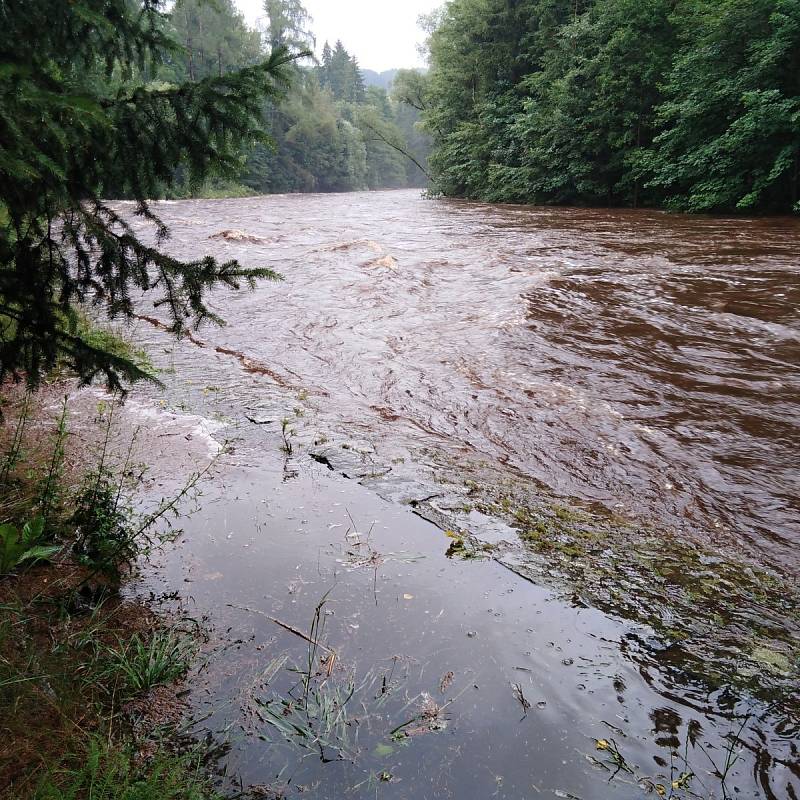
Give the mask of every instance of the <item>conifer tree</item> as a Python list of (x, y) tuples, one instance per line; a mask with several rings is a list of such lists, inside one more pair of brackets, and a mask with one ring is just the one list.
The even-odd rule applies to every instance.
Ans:
[(163, 75), (176, 81), (193, 80), (214, 75), (218, 75), (260, 62), (263, 58), (260, 32), (249, 28), (231, 0), (176, 0), (170, 16), (171, 27), (175, 37), (184, 49), (183, 56), (161, 71)]
[[(1, 0), (0, 11), (0, 378), (24, 379), (33, 386), (58, 363), (66, 362), (86, 382), (103, 375), (111, 388), (144, 375), (130, 362), (96, 347), (81, 334), (76, 307), (89, 302), (110, 318), (130, 318), (141, 296), (166, 311), (174, 334), (208, 320), (219, 321), (203, 299), (208, 288), (220, 285), (235, 288), (277, 275), (268, 269), (246, 269), (235, 261), (221, 263), (210, 257), (187, 262), (169, 256), (158, 247), (169, 234), (148, 204), (181, 166), (195, 184), (212, 174), (231, 175), (239, 170), (242, 145), (267, 139), (260, 126), (263, 101), (282, 92), (288, 55), (282, 50), (273, 51), (263, 62), (238, 71), (177, 85), (150, 82), (160, 65), (180, 51), (167, 33), (166, 0)], [(136, 200), (136, 214), (153, 223), (155, 243), (146, 242), (102, 198), (125, 195)]]

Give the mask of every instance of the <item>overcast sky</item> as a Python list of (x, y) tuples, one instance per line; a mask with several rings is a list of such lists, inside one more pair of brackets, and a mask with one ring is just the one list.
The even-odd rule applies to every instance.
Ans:
[[(312, 27), (320, 50), (326, 38), (333, 45), (337, 39), (341, 39), (346, 49), (357, 58), (362, 67), (380, 71), (392, 68), (405, 68), (424, 65), (416, 50), (416, 45), (424, 40), (424, 33), (416, 26), (418, 15), (428, 13), (443, 4), (443, 0), (305, 0), (304, 4), (313, 19)], [(252, 25), (263, 14), (263, 0), (234, 0)]]

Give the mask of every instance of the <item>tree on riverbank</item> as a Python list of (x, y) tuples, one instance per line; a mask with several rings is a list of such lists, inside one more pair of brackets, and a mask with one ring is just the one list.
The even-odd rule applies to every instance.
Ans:
[[(241, 155), (244, 166), (236, 180), (249, 190), (257, 193), (346, 191), (426, 185), (427, 136), (418, 129), (419, 111), (394, 99), (384, 87), (367, 87), (357, 60), (338, 40), (333, 47), (325, 43), (320, 63), (310, 60), (292, 65), (290, 90), (280, 103), (268, 98), (263, 105), (264, 123), (273, 142), (244, 148)], [(263, 21), (259, 31), (250, 30), (230, 0), (221, 0), (211, 5), (205, 0), (179, 0), (169, 18), (177, 40), (184, 45), (183, 51), (161, 67), (158, 76), (168, 81), (188, 80), (191, 75), (206, 76), (255, 63), (261, 44), (296, 52), (315, 48), (310, 16), (300, 0), (265, 0)], [(170, 190), (171, 196), (191, 195), (179, 173), (177, 186)]]
[[(220, 263), (209, 257), (186, 263), (168, 256), (157, 247), (168, 233), (147, 204), (147, 199), (159, 195), (180, 167), (194, 186), (212, 175), (237, 175), (243, 145), (269, 141), (262, 127), (262, 103), (284, 91), (290, 56), (280, 48), (258, 63), (231, 73), (218, 68), (181, 84), (155, 82), (151, 77), (182, 50), (170, 35), (165, 0), (80, 0), (54, 4), (48, 0), (9, 0), (0, 5), (0, 249), (0, 378), (23, 377), (33, 386), (58, 363), (65, 363), (85, 381), (102, 374), (112, 386), (144, 375), (135, 364), (84, 337), (76, 304), (89, 301), (110, 318), (130, 318), (135, 293), (146, 292), (166, 311), (175, 334), (192, 324), (218, 319), (203, 301), (207, 289), (221, 284), (232, 288), (275, 275), (269, 269), (245, 269), (235, 261)], [(154, 224), (156, 245), (146, 242), (101, 199), (123, 195), (136, 200), (136, 214)]]
[(522, 0), (455, 0), (429, 19), (431, 71), (424, 88), (423, 120), (434, 141), (432, 164), (436, 187), (445, 194), (499, 201), (616, 205), (658, 205), (694, 211), (798, 211), (800, 178), (800, 5), (792, 0)]

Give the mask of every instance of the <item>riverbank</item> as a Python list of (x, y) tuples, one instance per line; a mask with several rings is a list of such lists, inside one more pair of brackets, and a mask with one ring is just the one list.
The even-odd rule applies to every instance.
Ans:
[[(36, 789), (17, 780), (9, 797), (49, 798), (58, 788), (92, 779), (81, 764), (108, 765), (112, 781), (153, 781), (153, 798), (206, 796), (243, 787), (287, 797), (310, 791), (323, 798), (380, 788), (388, 796), (406, 797), (425, 774), (432, 793), (485, 791), (502, 784), (508, 797), (522, 797), (532, 784), (551, 796), (631, 798), (660, 787), (674, 798), (715, 798), (750, 785), (751, 759), (770, 753), (771, 765), (758, 779), (778, 789), (782, 759), (774, 726), (792, 726), (790, 708), (774, 705), (782, 663), (733, 682), (714, 674), (712, 664), (688, 663), (659, 627), (658, 609), (676, 627), (687, 619), (670, 591), (656, 605), (644, 589), (637, 602), (655, 616), (651, 622), (617, 604), (607, 609), (564, 569), (560, 557), (584, 574), (598, 560), (613, 564), (622, 550), (582, 551), (565, 539), (570, 525), (589, 530), (590, 514), (551, 505), (550, 529), (518, 513), (523, 501), (509, 489), (490, 507), (487, 479), (462, 485), (474, 508), (450, 502), (442, 480), (438, 499), (412, 505), (383, 500), (374, 493), (383, 472), (352, 444), (309, 440), (310, 416), (268, 404), (241, 420), (211, 420), (198, 412), (215, 392), (186, 392), (180, 408), (170, 409), (136, 392), (117, 412), (109, 447), (119, 454), (135, 430), (144, 436), (128, 460), (151, 468), (137, 468), (141, 503), (155, 507), (199, 466), (210, 463), (227, 441), (232, 451), (217, 464), (216, 478), (205, 483), (197, 512), (180, 520), (181, 537), (159, 555), (154, 552), (118, 593), (76, 592), (86, 572), (38, 566), (10, 585), (1, 607), (26, 635), (12, 653), (4, 639), (2, 657), (14, 684), (16, 715), (19, 774), (37, 775)], [(169, 654), (163, 686), (126, 688), (125, 646), (134, 640), (147, 652)], [(512, 558), (508, 538), (516, 526), (549, 540), (536, 575)], [(99, 450), (87, 432), (102, 393), (83, 390), (67, 401), (82, 449)], [(229, 778), (208, 782), (208, 766), (219, 755)], [(619, 602), (620, 576), (604, 571), (606, 591)], [(484, 523), (502, 516), (508, 524), (489, 541)], [(525, 760), (509, 743), (508, 735), (524, 735)], [(484, 539), (456, 523), (460, 513)], [(49, 763), (52, 780), (43, 774), (29, 765)], [(183, 623), (187, 617), (203, 621), (201, 632)], [(170, 685), (170, 679), (188, 672), (189, 682)], [(42, 692), (54, 715), (41, 715)], [(463, 767), (464, 751), (480, 769)], [(207, 736), (212, 752), (196, 744)]]
[[(143, 800), (212, 800), (219, 797), (212, 786), (213, 743), (201, 744), (186, 732), (182, 681), (197, 657), (203, 641), (203, 629), (180, 612), (164, 613), (156, 603), (126, 596), (125, 589), (139, 563), (171, 536), (162, 521), (197, 487), (196, 467), (210, 457), (205, 443), (200, 449), (186, 443), (178, 459), (142, 462), (143, 455), (157, 453), (157, 442), (152, 433), (125, 425), (119, 399), (92, 391), (76, 392), (73, 382), (57, 381), (31, 396), (18, 387), (4, 386), (0, 507), (3, 519), (0, 588), (0, 721), (4, 745), (0, 748), (0, 796), (16, 800), (53, 800), (65, 797), (120, 798), (134, 796)], [(158, 501), (153, 490), (170, 482), (173, 493)], [(181, 432), (191, 436), (190, 423)]]

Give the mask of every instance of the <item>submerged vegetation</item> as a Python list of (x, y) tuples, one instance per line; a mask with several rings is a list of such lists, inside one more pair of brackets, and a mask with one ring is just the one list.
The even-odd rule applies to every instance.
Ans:
[[(294, 666), (287, 655), (276, 657), (260, 675), (262, 691), (253, 698), (252, 707), (260, 729), (260, 738), (275, 745), (284, 744), (289, 751), (319, 758), (323, 763), (348, 762), (364, 770), (373, 761), (377, 767), (370, 771), (365, 783), (393, 780), (391, 773), (378, 767), (396, 748), (408, 746), (413, 738), (447, 729), (447, 709), (460, 695), (438, 704), (428, 692), (410, 696), (405, 684), (409, 667), (400, 656), (392, 656), (385, 667), (376, 666), (359, 675), (354, 666), (345, 666), (338, 651), (328, 644), (325, 635), (326, 606), (330, 591), (316, 605), (308, 634), (272, 619), (279, 625), (307, 643), (304, 662)], [(450, 689), (454, 678), (451, 671), (439, 683), (439, 693), (445, 695)], [(282, 692), (275, 688), (287, 675), (291, 684)], [(364, 784), (360, 783), (352, 787), (353, 792)]]
[[(461, 491), (453, 484), (453, 499), (421, 507), (421, 513), (444, 529), (449, 539), (448, 555), (463, 558), (491, 557), (519, 575), (538, 583), (549, 583), (569, 593), (573, 602), (642, 624), (657, 637), (630, 643), (630, 653), (638, 652), (643, 660), (676, 665), (714, 690), (727, 686), (744, 690), (791, 715), (798, 698), (800, 665), (800, 594), (792, 576), (756, 563), (744, 554), (724, 552), (658, 527), (556, 500), (526, 482), (498, 476), (477, 466)], [(505, 521), (518, 536), (520, 548), (513, 540), (488, 545), (470, 531), (470, 519), (455, 505), (455, 497), (467, 498), (470, 510)]]

